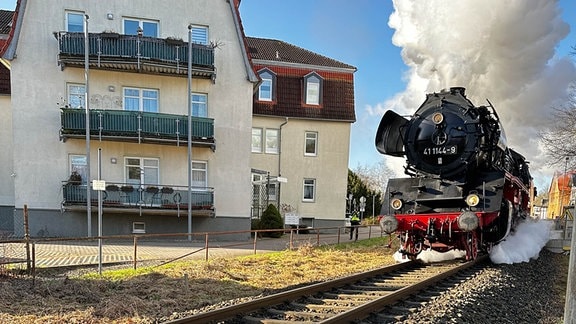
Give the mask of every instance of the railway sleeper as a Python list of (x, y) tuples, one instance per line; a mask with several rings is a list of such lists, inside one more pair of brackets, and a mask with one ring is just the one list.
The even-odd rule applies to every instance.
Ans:
[(337, 300), (349, 300), (353, 299), (360, 300), (371, 300), (381, 296), (372, 294), (372, 295), (363, 294), (361, 295), (357, 295), (350, 293), (335, 293), (327, 292), (322, 294), (324, 295), (322, 296)]
[(354, 305), (332, 305), (310, 304), (304, 304), (292, 302), (291, 305), (296, 308), (299, 309), (304, 309), (316, 312), (318, 311), (323, 312), (327, 310), (336, 310), (340, 312), (343, 312), (348, 310), (354, 308)]
[(323, 320), (331, 317), (335, 314), (323, 313), (310, 312), (294, 311), (287, 311), (271, 308), (266, 310), (272, 314), (282, 316), (282, 318), (287, 319), (300, 321), (302, 319), (314, 321)]
[(362, 296), (385, 296), (390, 294), (394, 291), (374, 290), (366, 290), (359, 288), (361, 289), (341, 289), (340, 288), (339, 293), (344, 294), (348, 294)]
[[(295, 323), (292, 321), (285, 320), (271, 319), (266, 319), (250, 316), (244, 316), (242, 319), (244, 324), (276, 324)], [(311, 321), (307, 321), (305, 322), (299, 322), (302, 324), (312, 324), (317, 322)]]
[(406, 286), (407, 285), (397, 285), (399, 286), (392, 285), (388, 285), (384, 286), (384, 285), (380, 286), (370, 285), (359, 284), (355, 284), (349, 286), (351, 289), (363, 291), (382, 291), (386, 292), (387, 291), (389, 292), (398, 290)]
[(312, 303), (319, 305), (323, 304), (328, 305), (340, 305), (345, 304), (360, 305), (368, 302), (379, 297), (377, 296), (369, 297), (365, 296), (357, 297), (351, 296), (351, 298), (331, 299), (332, 298), (320, 299), (322, 298), (309, 297), (307, 300)]

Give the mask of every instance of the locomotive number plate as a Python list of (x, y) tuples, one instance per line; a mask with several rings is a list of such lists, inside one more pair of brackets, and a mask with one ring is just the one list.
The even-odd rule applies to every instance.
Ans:
[(455, 146), (442, 146), (438, 147), (426, 147), (423, 152), (424, 155), (452, 155), (457, 154), (457, 147)]

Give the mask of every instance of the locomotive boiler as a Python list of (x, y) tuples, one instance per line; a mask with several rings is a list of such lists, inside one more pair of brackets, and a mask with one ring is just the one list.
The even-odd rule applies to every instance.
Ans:
[(376, 148), (382, 154), (406, 158), (405, 173), (410, 177), (389, 179), (382, 204), (380, 227), (387, 233), (397, 233), (400, 240), (400, 252), (406, 257), (413, 259), (423, 250), (430, 249), (441, 252), (456, 249), (466, 251), (466, 259), (475, 259), (479, 252), (486, 251), (513, 231), (518, 222), (529, 215), (532, 181), (528, 167), (528, 163), (522, 155), (507, 146), (505, 134), (496, 111), (489, 101), (487, 106), (476, 106), (466, 97), (464, 88), (455, 87), (436, 93), (427, 94), (426, 99), (413, 115), (406, 118), (390, 110), (385, 113), (378, 128), (375, 141)]

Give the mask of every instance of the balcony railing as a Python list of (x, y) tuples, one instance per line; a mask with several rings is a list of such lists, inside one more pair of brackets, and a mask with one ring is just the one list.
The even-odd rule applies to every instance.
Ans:
[[(188, 209), (188, 186), (134, 184), (114, 182), (107, 182), (106, 189), (102, 193), (102, 206), (109, 211), (113, 211), (119, 213), (137, 213), (178, 215), (185, 214)], [(62, 183), (63, 197), (62, 205), (64, 209), (85, 209), (87, 204), (87, 186), (66, 181)], [(198, 215), (213, 216), (214, 212), (214, 189), (209, 187), (192, 187), (192, 198), (191, 203), (194, 214)], [(91, 206), (97, 206), (98, 202), (98, 191), (91, 189)]]
[[(188, 43), (181, 40), (167, 38), (167, 39), (110, 33), (89, 33), (89, 63), (91, 68), (119, 70), (131, 72), (141, 72), (153, 74), (165, 74), (187, 76), (188, 72)], [(83, 67), (85, 63), (85, 48), (84, 33), (64, 32), (59, 32), (54, 34), (59, 43), (59, 63), (63, 68), (68, 65), (72, 66)], [(216, 71), (214, 64), (214, 49), (210, 46), (198, 44), (192, 44), (192, 76), (215, 79)]]
[[(159, 113), (118, 110), (90, 110), (90, 133), (92, 137), (102, 140), (139, 142), (140, 143), (155, 143), (175, 145), (188, 144), (188, 116)], [(86, 134), (86, 113), (85, 109), (61, 108), (61, 138), (84, 138)], [(209, 146), (214, 150), (214, 123), (212, 118), (192, 117), (192, 144), (202, 146)]]

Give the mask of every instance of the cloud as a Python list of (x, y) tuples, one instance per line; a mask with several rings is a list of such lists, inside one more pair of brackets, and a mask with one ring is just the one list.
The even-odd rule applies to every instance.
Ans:
[(538, 132), (542, 128), (553, 107), (565, 102), (568, 96), (568, 85), (576, 79), (576, 68), (569, 58), (554, 59), (554, 47), (569, 34), (569, 25), (561, 19), (558, 1), (540, 0), (529, 1), (473, 0), (439, 0), (421, 1), (393, 0), (395, 10), (389, 18), (389, 26), (394, 29), (393, 43), (402, 48), (402, 58), (409, 69), (406, 74), (407, 86), (405, 91), (378, 105), (366, 109), (370, 115), (380, 115), (390, 108), (401, 114), (411, 114), (420, 106), (426, 93), (435, 92), (455, 86), (461, 86), (467, 88), (467, 96), (475, 105), (485, 105), (487, 98), (493, 103), (505, 129), (509, 146), (514, 148), (531, 161), (531, 169), (534, 176), (548, 176), (552, 174), (545, 166), (546, 159), (537, 140)]

